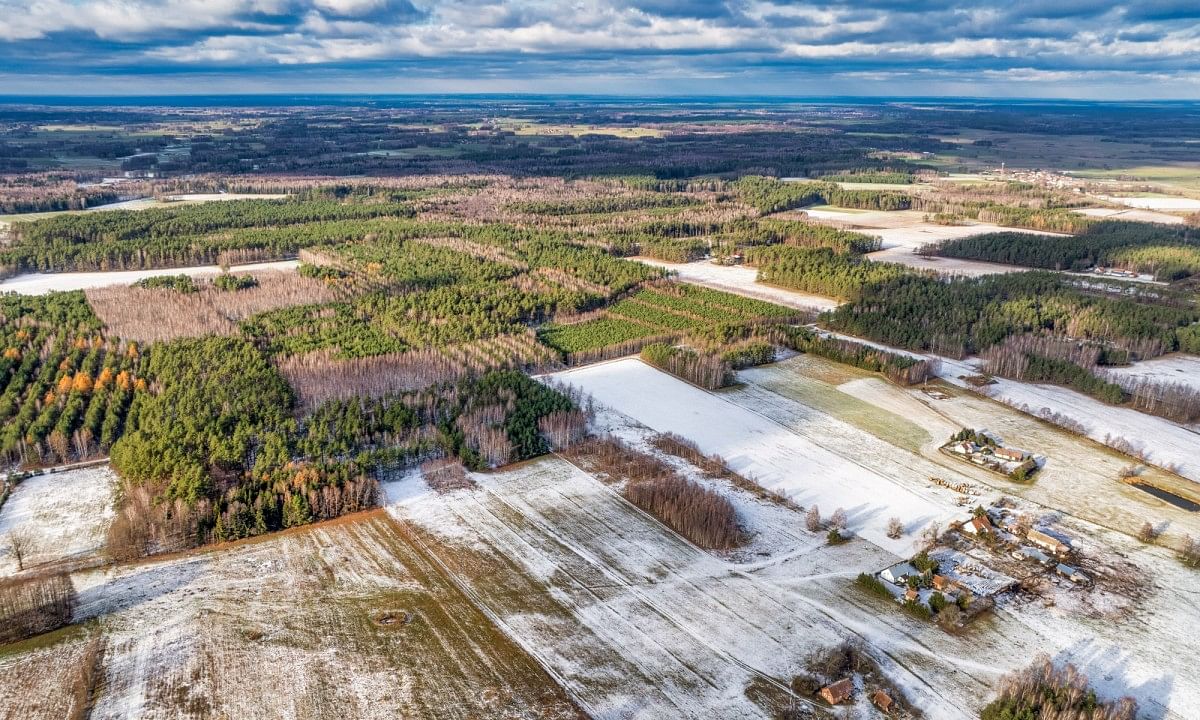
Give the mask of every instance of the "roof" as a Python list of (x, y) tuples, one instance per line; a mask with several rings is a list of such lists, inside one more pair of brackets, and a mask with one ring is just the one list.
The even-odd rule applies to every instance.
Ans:
[(934, 575), (932, 579), (932, 584), (935, 589), (941, 590), (950, 586), (950, 581), (942, 575)]
[(850, 678), (844, 678), (821, 689), (820, 693), (823, 698), (831, 704), (838, 704), (849, 698), (853, 690), (853, 684)]
[(969, 524), (974, 527), (977, 532), (992, 531), (994, 527), (989, 518), (985, 515), (980, 515), (971, 519)]
[(1064, 548), (1069, 549), (1069, 545), (1063, 541), (1055, 537), (1036, 529), (1030, 529), (1027, 534), (1027, 539), (1038, 544), (1048, 545), (1057, 548)]
[(910, 563), (906, 562), (902, 562), (887, 568), (882, 572), (889, 572), (893, 578), (899, 578), (914, 575), (918, 575), (921, 573)]
[(888, 712), (894, 701), (892, 699), (887, 693), (882, 690), (876, 690), (871, 697), (871, 702), (884, 712)]

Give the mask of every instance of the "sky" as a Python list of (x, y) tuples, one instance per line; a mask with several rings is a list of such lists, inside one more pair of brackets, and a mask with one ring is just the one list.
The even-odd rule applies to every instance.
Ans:
[(274, 93), (574, 93), (652, 95), (882, 95), (1121, 99), (1200, 99), (1200, 0), (1156, 0), (1108, 4), (1091, 0), (976, 2), (969, 0), (854, 0), (811, 3), (780, 0), (508, 0), (0, 0), (0, 95), (122, 95)]

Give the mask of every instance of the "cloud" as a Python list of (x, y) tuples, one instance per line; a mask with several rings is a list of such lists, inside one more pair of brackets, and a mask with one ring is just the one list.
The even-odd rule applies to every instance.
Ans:
[(0, 0), (0, 65), (15, 77), (33, 78), (71, 73), (126, 78), (135, 86), (139, 76), (159, 75), (244, 77), (261, 74), (288, 78), (297, 85), (319, 77), (373, 77), (393, 71), (409, 78), (476, 79), (483, 88), (501, 78), (533, 87), (559, 77), (620, 78), (672, 78), (690, 86), (769, 89), (783, 93), (816, 75), (865, 83), (881, 77), (901, 78), (910, 92), (920, 93), (922, 84), (978, 82), (1027, 87), (1077, 81), (1126, 88), (1136, 75), (1159, 88), (1200, 73), (1200, 5), (1193, 0), (1165, 0), (1104, 4), (1089, 0), (982, 2), (943, 0), (826, 0), (820, 3), (779, 0), (27, 0)]

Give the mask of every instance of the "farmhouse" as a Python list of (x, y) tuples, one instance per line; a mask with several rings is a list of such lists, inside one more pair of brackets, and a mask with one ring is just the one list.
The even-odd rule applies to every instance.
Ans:
[(887, 568), (879, 572), (879, 577), (884, 580), (893, 584), (899, 585), (904, 583), (908, 577), (922, 575), (914, 566), (907, 562), (903, 562)]
[(963, 532), (972, 535), (977, 535), (985, 532), (990, 533), (994, 533), (996, 529), (986, 514), (981, 514), (970, 519), (962, 523), (960, 527)]
[(949, 448), (950, 451), (961, 455), (969, 456), (979, 451), (978, 446), (969, 441), (961, 441), (952, 444)]
[(831, 705), (836, 705), (841, 703), (849, 698), (853, 690), (853, 684), (850, 678), (844, 678), (821, 689), (819, 694), (823, 699)]
[(1018, 449), (1005, 447), (998, 447), (993, 450), (994, 455), (1004, 460), (1016, 462), (1022, 462), (1028, 457), (1028, 453)]
[(1070, 545), (1057, 538), (1035, 529), (1030, 529), (1026, 535), (1026, 539), (1033, 544), (1056, 555), (1064, 555), (1070, 552)]

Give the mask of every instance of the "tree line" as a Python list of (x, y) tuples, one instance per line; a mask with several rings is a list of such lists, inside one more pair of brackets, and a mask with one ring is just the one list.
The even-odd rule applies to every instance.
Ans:
[(1072, 236), (1051, 238), (1034, 234), (1014, 232), (999, 232), (954, 239), (943, 243), (924, 246), (919, 250), (922, 254), (961, 258), (1058, 270), (1083, 270), (1096, 266), (1115, 266), (1139, 272), (1151, 272), (1160, 280), (1178, 280), (1200, 270), (1200, 239), (1192, 229), (1151, 223), (1120, 221), (1091, 222), (1082, 232)]

